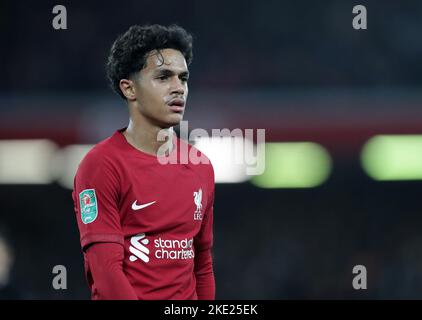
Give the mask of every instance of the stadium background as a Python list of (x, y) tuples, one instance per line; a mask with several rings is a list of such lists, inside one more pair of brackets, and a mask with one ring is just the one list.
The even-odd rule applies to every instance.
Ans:
[[(83, 274), (83, 265), (70, 190), (63, 182), (72, 172), (72, 145), (96, 143), (127, 123), (125, 104), (108, 88), (104, 72), (104, 63), (112, 41), (132, 24), (157, 23), (165, 24), (178, 23), (194, 34), (194, 58), (191, 66), (190, 95), (185, 116), (190, 128), (265, 128), (267, 142), (287, 143), (309, 141), (323, 147), (322, 167), (315, 167), (313, 155), (305, 154), (298, 171), (326, 170), (328, 176), (314, 187), (304, 188), (289, 187), (263, 188), (252, 180), (238, 183), (217, 183), (216, 188), (215, 219), (215, 269), (218, 299), (415, 298), (422, 298), (421, 165), (420, 136), (401, 147), (399, 141), (395, 163), (398, 174), (395, 181), (378, 181), (369, 174), (362, 162), (362, 152), (369, 139), (378, 135), (422, 135), (422, 66), (420, 59), (422, 52), (422, 2), (418, 1), (218, 1), (192, 1), (59, 2), (2, 1), (0, 5), (0, 227), (7, 232), (15, 257), (10, 284), (24, 299), (89, 299), (89, 294)], [(352, 7), (359, 3), (368, 9), (368, 30), (355, 31), (352, 27)], [(57, 3), (67, 6), (68, 30), (52, 29), (52, 9)], [(354, 265), (365, 265), (368, 273), (368, 290), (355, 291), (352, 286)], [(52, 288), (52, 269), (56, 264), (67, 267), (67, 290), (57, 291)], [(55, 144), (23, 145), (11, 149), (10, 141), (46, 139)], [(390, 160), (388, 151), (377, 165), (381, 167)], [(281, 159), (266, 157), (273, 169)], [(33, 182), (28, 181), (30, 174), (36, 174)], [(400, 176), (410, 166), (413, 170)], [(265, 177), (273, 182), (276, 176)]]

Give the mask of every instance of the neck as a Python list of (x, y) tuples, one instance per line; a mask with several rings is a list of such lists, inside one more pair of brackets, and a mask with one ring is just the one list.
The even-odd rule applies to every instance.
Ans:
[(134, 119), (131, 116), (127, 129), (123, 133), (128, 143), (140, 151), (157, 156), (164, 156), (169, 154), (173, 148), (173, 137), (174, 133), (172, 127), (168, 128), (162, 128), (154, 125), (142, 118)]

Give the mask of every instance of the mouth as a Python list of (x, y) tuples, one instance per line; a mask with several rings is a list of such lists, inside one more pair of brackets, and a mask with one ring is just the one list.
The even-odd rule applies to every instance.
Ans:
[(172, 111), (180, 113), (183, 112), (183, 111), (185, 107), (185, 101), (184, 99), (176, 98), (171, 100), (166, 104), (170, 107), (170, 108)]

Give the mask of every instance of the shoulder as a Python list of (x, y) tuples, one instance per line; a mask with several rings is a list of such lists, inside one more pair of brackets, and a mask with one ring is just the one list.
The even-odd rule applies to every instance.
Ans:
[(89, 172), (93, 173), (106, 170), (113, 171), (114, 164), (116, 161), (116, 157), (115, 146), (111, 137), (101, 141), (94, 146), (84, 157), (80, 163), (78, 169), (78, 174), (86, 173)]

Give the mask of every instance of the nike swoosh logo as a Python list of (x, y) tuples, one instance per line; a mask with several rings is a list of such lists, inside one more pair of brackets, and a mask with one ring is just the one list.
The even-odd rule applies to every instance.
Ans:
[(155, 203), (157, 201), (150, 202), (145, 204), (137, 205), (137, 200), (135, 200), (132, 205), (132, 209), (135, 210), (139, 210), (147, 207)]

